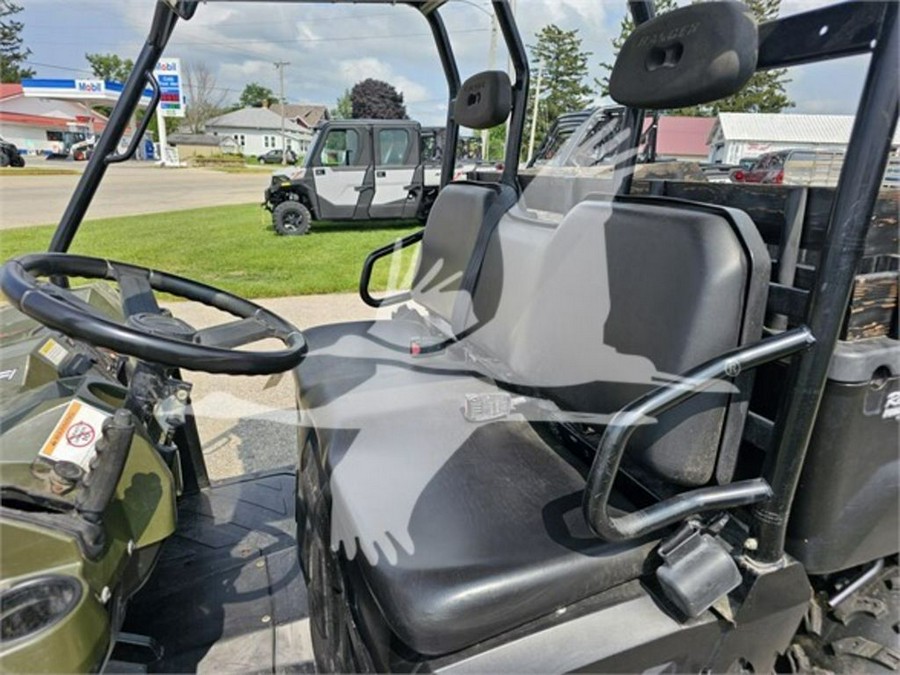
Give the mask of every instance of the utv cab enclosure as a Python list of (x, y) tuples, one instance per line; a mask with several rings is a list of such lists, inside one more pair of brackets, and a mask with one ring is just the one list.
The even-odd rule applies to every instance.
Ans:
[[(3, 446), (0, 663), (4, 670), (317, 670), (323, 672), (894, 672), (898, 667), (898, 424), (900, 408), (897, 320), (897, 191), (881, 189), (898, 113), (898, 4), (850, 1), (758, 25), (743, 4), (699, 2), (656, 16), (650, 1), (628, 2), (635, 25), (609, 78), (612, 98), (625, 107), (609, 194), (524, 195), (517, 173), (529, 85), (527, 57), (508, 0), (491, 0), (515, 72), (486, 71), (461, 79), (438, 1), (406, 3), (415, 9), (431, 29), (449, 89), (440, 190), (423, 230), (371, 253), (361, 266), (360, 297), (385, 313), (379, 320), (321, 325), (302, 331), (253, 303), (197, 282), (136, 266), (66, 253), (108, 164), (125, 158), (115, 150), (147, 83), (158, 92), (152, 72), (177, 21), (193, 18), (198, 2), (159, 2), (150, 35), (47, 252), (9, 260), (0, 273), (9, 325), (0, 343), (9, 364), (0, 413)], [(837, 187), (755, 186), (635, 179), (632, 173), (646, 113), (713, 101), (740, 91), (756, 71), (864, 54), (870, 59)], [(292, 371), (297, 387), (297, 466), (219, 483), (208, 481), (184, 370), (249, 376)], [(510, 135), (499, 180), (450, 182), (460, 128), (489, 129), (506, 122)], [(413, 244), (420, 248), (411, 287), (376, 297), (368, 287), (374, 265)], [(158, 308), (154, 290), (204, 302), (238, 318), (202, 331)], [(347, 135), (329, 148), (342, 158), (305, 167), (335, 174), (347, 167)], [(285, 345), (275, 352), (236, 348), (272, 336)], [(68, 276), (114, 281), (118, 294), (101, 283), (69, 290)], [(365, 123), (359, 130), (358, 157), (381, 126)]]
[(403, 120), (342, 120), (326, 122), (318, 128), (302, 169), (276, 172), (265, 194), (265, 207), (272, 212), (274, 227), (279, 234), (298, 235), (308, 233), (311, 220), (351, 220), (374, 221), (389, 219), (424, 219), (437, 194), (440, 182), (440, 159), (435, 154), (436, 128), (422, 129), (418, 122)]

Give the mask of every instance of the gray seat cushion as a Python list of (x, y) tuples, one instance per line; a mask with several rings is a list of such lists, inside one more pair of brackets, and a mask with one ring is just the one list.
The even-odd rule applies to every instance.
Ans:
[[(308, 425), (301, 475), (303, 511), (314, 512), (330, 500), (330, 545), (358, 567), (388, 626), (404, 644), (418, 653), (436, 655), (452, 652), (506, 631), (649, 571), (654, 542), (607, 543), (598, 539), (585, 524), (580, 509), (584, 478), (530, 423), (515, 415), (501, 422), (474, 424), (462, 418), (465, 395), (495, 390), (492, 382), (462, 368), (449, 357), (422, 359), (374, 359), (374, 372), (368, 359), (345, 356), (335, 381), (317, 380), (304, 398)], [(316, 364), (316, 346), (342, 341), (351, 332), (359, 338), (345, 345), (386, 347), (370, 335), (374, 327), (363, 322), (310, 333), (314, 348), (308, 363)], [(390, 335), (400, 338), (415, 332), (413, 323)], [(327, 373), (327, 360), (315, 366), (323, 376)], [(312, 376), (301, 366), (300, 379)], [(617, 497), (619, 508), (632, 508)]]

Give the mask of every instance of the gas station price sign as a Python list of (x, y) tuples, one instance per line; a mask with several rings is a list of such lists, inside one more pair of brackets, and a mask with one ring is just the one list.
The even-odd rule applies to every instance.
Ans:
[(180, 63), (180, 58), (168, 58), (159, 60), (154, 72), (160, 88), (159, 112), (166, 117), (184, 117), (185, 113)]

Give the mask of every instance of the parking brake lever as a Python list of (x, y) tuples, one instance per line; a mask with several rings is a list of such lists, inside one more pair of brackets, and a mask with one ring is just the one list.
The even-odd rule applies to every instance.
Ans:
[(82, 491), (76, 501), (76, 509), (84, 519), (94, 524), (99, 524), (102, 520), (102, 515), (113, 496), (124, 469), (135, 430), (133, 416), (128, 410), (121, 408), (109, 419), (104, 423), (101, 436), (95, 447), (95, 455), (90, 464), (90, 470), (81, 482)]

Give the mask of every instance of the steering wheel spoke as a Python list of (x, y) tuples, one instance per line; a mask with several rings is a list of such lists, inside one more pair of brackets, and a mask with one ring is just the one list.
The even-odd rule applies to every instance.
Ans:
[(112, 270), (120, 290), (122, 310), (126, 318), (138, 314), (159, 314), (161, 311), (151, 284), (151, 277), (153, 272), (148, 270), (124, 265), (112, 264)]
[(194, 337), (195, 344), (229, 349), (249, 344), (263, 339), (276, 337), (276, 330), (267, 323), (256, 316), (253, 316), (199, 330)]

